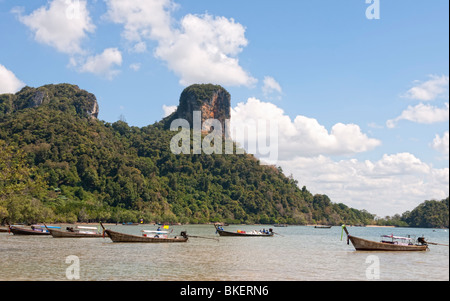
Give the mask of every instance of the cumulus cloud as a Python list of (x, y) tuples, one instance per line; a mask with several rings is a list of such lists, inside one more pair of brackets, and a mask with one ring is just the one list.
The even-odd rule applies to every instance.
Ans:
[(163, 105), (164, 118), (167, 117), (177, 110), (177, 106), (169, 106)]
[(104, 17), (115, 23), (124, 25), (123, 37), (137, 45), (137, 49), (144, 50), (146, 46), (145, 40), (149, 39), (156, 40), (170, 38), (172, 34), (171, 24), (172, 22), (171, 12), (178, 6), (171, 0), (106, 0), (108, 11)]
[(62, 53), (68, 54), (70, 58), (69, 66), (74, 67), (79, 71), (85, 73), (92, 73), (110, 80), (120, 72), (114, 66), (121, 66), (122, 62), (122, 53), (116, 48), (107, 48), (101, 54), (93, 55), (83, 48), (83, 42), (88, 38), (88, 34), (94, 32), (96, 28), (91, 19), (86, 0), (51, 0), (45, 5), (37, 9), (28, 15), (22, 15), (22, 11), (19, 7), (13, 10), (18, 16), (19, 20), (29, 28), (33, 33), (36, 41), (50, 46)]
[(15, 93), (25, 86), (25, 84), (20, 80), (16, 77), (14, 73), (1, 64), (0, 65), (0, 94), (9, 93)]
[(432, 123), (448, 121), (449, 119), (449, 103), (445, 103), (444, 107), (441, 108), (427, 104), (421, 103), (415, 106), (408, 106), (408, 108), (401, 113), (401, 115), (394, 119), (388, 120), (386, 124), (388, 128), (394, 128), (400, 120), (407, 120), (413, 122), (425, 124), (432, 124)]
[[(72, 1), (70, 0), (53, 0), (46, 5), (37, 9), (30, 14), (24, 16), (19, 13), (18, 18), (24, 24), (34, 33), (35, 40), (39, 42), (55, 48), (62, 53), (71, 54), (79, 54), (84, 52), (81, 45), (82, 41), (86, 38), (88, 33), (94, 32), (96, 26), (92, 23), (87, 6), (87, 1), (83, 0)], [(20, 12), (16, 8), (14, 12)]]
[(169, 69), (179, 76), (181, 85), (189, 85), (195, 83), (207, 83), (212, 82), (225, 85), (243, 86), (250, 86), (256, 83), (256, 79), (250, 76), (240, 65), (237, 56), (248, 43), (245, 37), (245, 28), (234, 20), (223, 17), (215, 17), (208, 14), (200, 15), (187, 14), (177, 24), (172, 17), (172, 12), (178, 6), (171, 0), (107, 0), (108, 11), (106, 17), (114, 23), (123, 24), (124, 28), (123, 35), (126, 39), (134, 44), (133, 49), (140, 52), (147, 50), (146, 41), (156, 41), (158, 45), (154, 51), (155, 57), (166, 62)]
[(116, 66), (121, 66), (122, 62), (122, 55), (120, 51), (116, 48), (108, 48), (103, 51), (103, 53), (93, 56), (89, 56), (83, 64), (79, 69), (82, 72), (88, 72), (96, 74), (104, 77), (110, 80), (120, 72), (113, 67)]
[[(443, 199), (448, 196), (449, 184), (449, 168), (434, 168), (432, 164), (425, 163), (414, 155), (408, 152), (385, 154), (378, 160), (362, 160), (354, 158), (337, 160), (335, 156), (352, 155), (372, 150), (381, 144), (381, 141), (369, 137), (363, 133), (358, 125), (338, 123), (328, 129), (316, 119), (299, 115), (292, 120), (283, 110), (274, 104), (251, 98), (244, 103), (240, 103), (231, 110), (231, 127), (242, 132), (256, 131), (255, 138), (248, 137), (246, 142), (251, 144), (251, 139), (260, 141), (262, 131), (264, 135), (268, 129), (259, 127), (258, 120), (269, 121), (265, 125), (276, 122), (278, 127), (278, 137), (274, 140), (278, 149), (278, 159), (275, 163), (281, 167), (286, 175), (291, 175), (298, 180), (300, 187), (304, 185), (313, 193), (326, 193), (336, 203), (343, 203), (353, 208), (364, 209), (381, 217), (411, 210), (427, 199)], [(433, 144), (435, 148), (448, 151), (448, 132), (441, 137), (437, 136)], [(260, 154), (256, 153), (257, 158), (261, 158)], [(263, 144), (269, 142), (264, 139)]]
[(430, 75), (430, 80), (423, 82), (418, 82), (418, 84), (406, 92), (404, 96), (409, 98), (418, 100), (427, 101), (433, 100), (439, 97), (446, 96), (448, 99), (449, 85), (449, 76), (444, 76)]
[(129, 68), (133, 70), (134, 71), (139, 71), (141, 67), (141, 64), (139, 63), (132, 63), (134, 64), (130, 64)]
[[(268, 125), (276, 123), (278, 130), (278, 135), (277, 139), (279, 156), (284, 159), (299, 157), (311, 157), (321, 155), (350, 155), (371, 150), (382, 144), (379, 140), (370, 138), (362, 132), (359, 126), (355, 124), (345, 124), (339, 123), (333, 126), (330, 131), (328, 130), (315, 119), (299, 115), (292, 121), (290, 117), (286, 115), (282, 109), (271, 103), (261, 101), (255, 98), (249, 98), (246, 103), (239, 103), (231, 112), (231, 127), (240, 131), (251, 128), (255, 124), (255, 120), (266, 120)], [(264, 136), (267, 129), (264, 127), (260, 127), (255, 130), (261, 131)], [(259, 138), (262, 133), (257, 133), (255, 137)], [(249, 136), (248, 140), (253, 139)]]
[(449, 153), (449, 131), (446, 131), (441, 138), (437, 133), (435, 137), (435, 138), (432, 143), (432, 148), (446, 156), (448, 159)]
[(263, 92), (266, 97), (272, 93), (277, 92), (280, 94), (282, 93), (282, 89), (280, 85), (273, 77), (267, 76), (266, 76), (263, 81), (264, 85), (262, 89)]
[(381, 217), (388, 215), (400, 214), (408, 210), (412, 210), (426, 199), (434, 198), (439, 200), (447, 197), (449, 189), (449, 168), (436, 169), (409, 153), (398, 153), (390, 155), (386, 154), (380, 159), (376, 161), (351, 159), (335, 161), (329, 157), (321, 155), (313, 157), (298, 157), (287, 160), (280, 160), (279, 164), (286, 174), (291, 174), (312, 192), (325, 192), (336, 203), (342, 202), (349, 206), (360, 210), (364, 209)]
[(244, 35), (245, 31), (244, 27), (232, 19), (228, 19), (223, 17), (214, 17), (207, 14), (201, 16), (189, 15), (185, 16), (181, 22), (181, 29), (176, 31), (175, 36), (173, 40), (161, 40), (159, 46), (155, 52), (155, 56), (165, 61), (169, 68), (180, 77), (180, 83), (186, 86), (195, 83), (207, 83), (212, 82), (224, 85), (239, 86), (251, 86), (256, 83), (256, 79), (253, 78), (239, 65), (239, 61), (236, 55), (241, 52), (242, 48), (247, 45), (247, 41)]

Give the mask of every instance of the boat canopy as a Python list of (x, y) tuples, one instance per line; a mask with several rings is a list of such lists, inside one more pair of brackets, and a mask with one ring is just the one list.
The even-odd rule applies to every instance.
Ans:
[(80, 226), (77, 226), (78, 229), (82, 229), (93, 230), (98, 230), (98, 228), (96, 227)]
[(141, 231), (145, 233), (150, 233), (163, 234), (167, 234), (170, 232), (166, 231), (157, 231), (147, 230), (143, 230)]
[(55, 229), (60, 229), (62, 228), (57, 226), (53, 226), (37, 225), (32, 225), (32, 227), (46, 228)]
[(384, 235), (380, 236), (383, 237), (395, 239), (411, 240), (413, 240), (413, 238), (407, 237), (403, 237), (395, 236), (391, 234), (392, 235)]

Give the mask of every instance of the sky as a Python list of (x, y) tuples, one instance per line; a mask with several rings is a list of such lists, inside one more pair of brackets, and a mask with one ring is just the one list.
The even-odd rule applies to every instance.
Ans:
[(0, 93), (15, 93), (25, 86), (38, 87), (46, 84), (71, 83), (96, 95), (100, 108), (99, 119), (112, 123), (123, 118), (129, 125), (141, 127), (154, 123), (174, 111), (184, 88), (195, 83), (211, 83), (223, 86), (231, 94), (232, 124), (244, 125), (250, 120), (270, 120), (277, 124), (277, 165), (314, 194), (327, 194), (334, 203), (340, 203), (384, 217), (411, 211), (425, 200), (446, 198), (449, 193), (449, 2), (445, 0), (277, 0), (212, 1), (202, 0), (0, 0)]

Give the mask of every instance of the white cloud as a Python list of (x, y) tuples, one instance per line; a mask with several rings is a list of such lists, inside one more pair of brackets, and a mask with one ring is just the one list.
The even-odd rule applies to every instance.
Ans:
[(88, 72), (96, 74), (104, 77), (110, 80), (120, 72), (113, 67), (116, 66), (121, 66), (122, 62), (122, 55), (120, 51), (116, 48), (109, 48), (104, 50), (101, 54), (93, 56), (88, 57), (81, 67), (79, 68), (80, 72)]
[[(248, 130), (250, 124), (259, 119), (274, 121), (278, 124), (278, 135), (277, 144), (279, 157), (276, 164), (282, 168), (287, 176), (291, 174), (298, 180), (300, 187), (304, 185), (313, 193), (326, 193), (334, 203), (343, 203), (354, 208), (363, 209), (382, 217), (411, 210), (424, 201), (430, 199), (443, 199), (448, 196), (449, 186), (449, 168), (438, 169), (424, 162), (409, 152), (389, 154), (384, 154), (379, 160), (360, 160), (353, 158), (335, 161), (332, 157), (336, 155), (351, 155), (372, 150), (381, 144), (379, 140), (371, 138), (361, 131), (359, 125), (338, 123), (329, 130), (316, 119), (299, 115), (293, 120), (279, 107), (271, 103), (263, 102), (251, 97), (246, 103), (240, 103), (231, 110), (231, 121), (232, 127), (242, 131)], [(448, 137), (443, 137), (435, 140), (435, 146), (444, 148), (443, 144), (448, 143)], [(260, 158), (260, 154), (255, 155)]]
[(202, 16), (186, 15), (181, 22), (181, 30), (176, 32), (174, 39), (161, 41), (155, 52), (157, 57), (167, 62), (169, 68), (177, 74), (180, 78), (180, 83), (186, 86), (195, 83), (215, 83), (225, 85), (238, 86), (242, 85), (247, 86), (251, 86), (256, 83), (256, 79), (252, 78), (239, 64), (239, 60), (235, 57), (247, 43), (244, 35), (245, 31), (244, 27), (232, 19), (230, 20), (223, 17), (213, 17), (207, 14)]
[(132, 52), (141, 53), (146, 52), (147, 50), (147, 44), (144, 42), (138, 42), (138, 43), (134, 45), (134, 46), (131, 50)]
[(130, 64), (129, 68), (133, 70), (134, 71), (139, 71), (141, 67), (141, 64), (139, 63), (132, 63), (134, 64)]
[(399, 120), (406, 120), (418, 123), (427, 124), (432, 124), (432, 123), (448, 121), (449, 119), (449, 103), (445, 103), (445, 105), (442, 109), (431, 105), (421, 103), (415, 106), (408, 106), (408, 108), (401, 113), (401, 115), (394, 119), (388, 120), (386, 124), (388, 128), (394, 128)]
[(108, 10), (105, 17), (115, 23), (124, 24), (124, 30), (122, 34), (128, 41), (136, 43), (135, 45), (139, 45), (138, 49), (143, 50), (145, 45), (144, 40), (148, 39), (157, 40), (170, 38), (172, 34), (171, 24), (172, 22), (171, 12), (178, 6), (171, 0), (105, 0)]
[(438, 134), (435, 137), (435, 138), (432, 143), (432, 148), (439, 152), (446, 156), (448, 159), (449, 153), (449, 131), (446, 131), (441, 138)]
[(440, 200), (448, 197), (449, 185), (449, 168), (436, 169), (420, 160), (410, 153), (399, 153), (390, 155), (385, 154), (380, 160), (372, 162), (368, 160), (362, 161), (354, 159), (335, 161), (328, 157), (320, 155), (315, 157), (298, 157), (294, 159), (279, 161), (279, 164), (287, 175), (291, 174), (299, 181), (299, 185), (304, 185), (313, 193), (326, 193), (334, 203), (344, 203), (348, 206), (362, 210), (363, 209), (382, 217), (411, 210), (424, 201), (432, 198)]
[[(39, 42), (53, 47), (62, 53), (71, 54), (79, 54), (84, 52), (81, 46), (82, 41), (87, 37), (87, 33), (91, 33), (95, 31), (95, 26), (92, 22), (87, 7), (87, 1), (83, 0), (72, 1), (70, 0), (53, 0), (46, 5), (39, 8), (34, 11), (29, 15), (23, 16), (19, 13), (18, 17), (20, 21), (33, 31), (35, 40)], [(19, 12), (16, 8), (15, 12)]]
[(0, 94), (9, 93), (15, 93), (25, 86), (25, 84), (20, 80), (16, 77), (14, 73), (1, 64), (0, 65)]
[(280, 85), (273, 77), (267, 76), (264, 79), (264, 85), (262, 89), (263, 92), (265, 96), (269, 96), (268, 95), (274, 92), (282, 93), (282, 89)]
[(106, 17), (113, 22), (124, 25), (123, 36), (129, 41), (136, 44), (131, 48), (135, 51), (144, 51), (148, 48), (145, 42), (149, 40), (155, 41), (159, 44), (154, 51), (155, 57), (166, 62), (169, 69), (179, 76), (181, 85), (189, 85), (195, 83), (215, 83), (224, 85), (245, 86), (250, 86), (256, 83), (256, 79), (252, 78), (240, 65), (237, 56), (248, 43), (245, 37), (245, 28), (234, 20), (223, 17), (214, 17), (208, 14), (200, 15), (189, 14), (183, 17), (178, 24), (172, 19), (171, 12), (178, 6), (171, 0), (107, 0), (108, 11)]
[(177, 110), (177, 106), (169, 106), (163, 105), (164, 116), (163, 116), (164, 118), (167, 117)]
[(431, 79), (425, 82), (420, 83), (406, 92), (404, 96), (410, 98), (424, 101), (428, 101), (436, 99), (436, 98), (444, 96), (448, 98), (449, 84), (449, 76), (445, 76), (429, 75)]
[[(273, 140), (278, 142), (278, 150), (280, 158), (285, 160), (299, 156), (306, 157), (311, 157), (321, 155), (349, 155), (371, 150), (382, 144), (379, 140), (371, 138), (361, 132), (360, 126), (353, 124), (346, 124), (338, 123), (329, 131), (315, 119), (299, 115), (293, 121), (285, 114), (283, 110), (271, 103), (263, 102), (255, 98), (251, 98), (245, 103), (239, 103), (236, 107), (231, 109), (231, 123), (232, 127), (241, 131), (249, 127), (256, 120), (265, 120), (272, 122), (276, 122), (278, 129), (278, 138)], [(266, 128), (256, 129), (265, 135)], [(259, 132), (256, 137), (261, 137)], [(248, 140), (253, 139), (249, 136)]]
[(17, 13), (19, 20), (29, 28), (34, 34), (35, 40), (43, 44), (49, 45), (58, 51), (70, 55), (70, 61), (69, 66), (76, 67), (77, 71), (92, 73), (106, 78), (111, 79), (120, 72), (113, 67), (122, 65), (122, 53), (116, 48), (111, 48), (105, 49), (103, 53), (96, 55), (92, 55), (84, 49), (82, 43), (88, 38), (88, 34), (94, 32), (96, 28), (91, 19), (86, 0), (50, 0), (48, 4), (37, 9), (28, 15), (22, 15), (20, 7), (12, 10)]

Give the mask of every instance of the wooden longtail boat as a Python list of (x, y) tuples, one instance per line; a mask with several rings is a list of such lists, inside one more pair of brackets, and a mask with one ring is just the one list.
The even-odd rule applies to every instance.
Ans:
[(14, 234), (15, 235), (51, 235), (49, 231), (46, 229), (42, 227), (37, 227), (37, 228), (33, 226), (29, 229), (15, 226), (10, 226), (10, 232)]
[(321, 225), (317, 225), (313, 228), (324, 229), (329, 229), (333, 227), (331, 226)]
[(54, 238), (99, 238), (103, 237), (103, 234), (98, 232), (96, 227), (91, 227), (79, 226), (74, 229), (70, 227), (67, 227), (67, 231), (63, 231), (55, 229), (48, 228), (49, 231)]
[(417, 244), (413, 244), (413, 239), (405, 237), (399, 237), (391, 235), (385, 235), (381, 237), (383, 237), (392, 239), (389, 241), (383, 240), (380, 242), (372, 241), (364, 239), (350, 235), (346, 227), (343, 225), (343, 230), (348, 236), (347, 243), (348, 245), (350, 240), (357, 251), (428, 251), (428, 246), (424, 238), (420, 237)]
[(141, 236), (122, 233), (114, 231), (107, 229), (101, 224), (106, 234), (113, 242), (120, 243), (167, 243), (188, 242), (188, 237), (185, 231), (181, 232), (180, 236), (176, 236), (171, 238), (169, 237), (147, 236)]
[(226, 231), (219, 225), (215, 224), (216, 232), (221, 236), (226, 236), (245, 237), (271, 237), (275, 234), (274, 233), (272, 229), (269, 229), (267, 233), (257, 231), (249, 232), (240, 231), (234, 232)]

